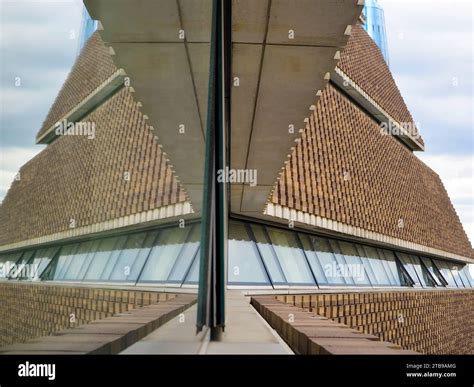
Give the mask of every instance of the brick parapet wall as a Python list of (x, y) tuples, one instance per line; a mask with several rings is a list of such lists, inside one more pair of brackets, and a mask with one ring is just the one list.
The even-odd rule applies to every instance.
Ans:
[[(170, 293), (162, 293), (150, 291), (128, 290), (122, 290), (42, 284), (0, 282), (0, 347), (5, 345), (25, 342), (33, 338), (49, 335), (62, 329), (74, 327), (111, 316), (116, 313), (126, 312), (136, 308), (171, 299), (177, 295)], [(74, 314), (75, 321), (71, 322), (71, 314)]]
[(443, 290), (423, 291), (354, 292), (295, 295), (282, 295), (275, 298), (288, 303), (315, 312), (319, 315), (324, 316), (368, 334), (374, 334), (382, 340), (399, 345), (403, 348), (427, 354), (474, 354), (474, 348), (474, 290)]

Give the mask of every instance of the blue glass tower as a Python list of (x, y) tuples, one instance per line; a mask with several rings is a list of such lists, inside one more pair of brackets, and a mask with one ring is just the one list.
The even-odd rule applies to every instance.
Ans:
[(92, 20), (85, 6), (83, 6), (82, 17), (81, 30), (79, 39), (78, 54), (86, 42), (95, 31), (96, 30), (98, 25), (97, 21)]
[(377, 0), (366, 0), (363, 12), (364, 20), (365, 18), (364, 28), (374, 41), (380, 49), (387, 64), (389, 64), (389, 59), (385, 23), (384, 12), (382, 8), (379, 4)]

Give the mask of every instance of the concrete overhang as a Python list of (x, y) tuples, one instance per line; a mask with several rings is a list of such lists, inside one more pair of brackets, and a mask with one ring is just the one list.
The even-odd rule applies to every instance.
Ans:
[(212, 0), (83, 0), (91, 17), (100, 22), (99, 32), (105, 44), (111, 48), (112, 57), (116, 66), (126, 71), (134, 96), (164, 151), (174, 170), (176, 177), (186, 192), (195, 212), (199, 212), (201, 207), (204, 165), (205, 133), (207, 109)]
[[(234, 84), (232, 88), (231, 155), (231, 169), (257, 170), (257, 185), (231, 184), (231, 211), (247, 215), (261, 214), (286, 158), (305, 124), (305, 120), (327, 82), (339, 59), (339, 52), (346, 44), (353, 24), (357, 22), (363, 6), (363, 0), (233, 0), (233, 35), (232, 68)], [(180, 182), (187, 193), (195, 212), (199, 212), (201, 206), (204, 163), (204, 131), (206, 124), (212, 0), (83, 0), (92, 18), (100, 21), (100, 34), (106, 45), (110, 46), (115, 64), (125, 70), (142, 108), (170, 161)], [(179, 133), (184, 126), (185, 134)]]
[(350, 36), (351, 26), (357, 22), (363, 6), (363, 1), (351, 0), (271, 0), (233, 0), (233, 48), (232, 69), (234, 80), (231, 97), (231, 168), (235, 170), (255, 170), (257, 174), (257, 184), (253, 186), (246, 184), (231, 184), (231, 209), (233, 213), (255, 216), (262, 214), (285, 160), (300, 136), (300, 130), (307, 126), (305, 121), (316, 103), (338, 61), (340, 54)]
[(75, 123), (80, 121), (92, 111), (124, 86), (124, 81), (126, 74), (121, 68), (113, 74), (98, 87), (86, 98), (59, 119), (58, 122), (49, 127), (43, 134), (37, 137), (36, 143), (41, 144), (48, 144), (55, 140), (58, 136), (56, 129), (58, 128), (58, 124), (65, 122), (66, 123)]
[(419, 140), (419, 135), (415, 135), (416, 127), (414, 123), (404, 123), (411, 126), (409, 128), (405, 127), (397, 121), (368, 95), (363, 89), (359, 86), (346, 74), (341, 69), (337, 68), (331, 75), (331, 80), (342, 90), (346, 93), (356, 102), (366, 110), (376, 120), (381, 124), (385, 124), (385, 126), (387, 133), (397, 138), (408, 147), (411, 151), (425, 151), (424, 145)]

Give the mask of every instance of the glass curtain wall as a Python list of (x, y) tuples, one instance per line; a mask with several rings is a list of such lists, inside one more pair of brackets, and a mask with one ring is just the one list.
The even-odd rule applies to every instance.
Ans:
[[(474, 284), (468, 265), (395, 251), (293, 230), (289, 230), (265, 225), (232, 220), (230, 224), (229, 237), (228, 284), (232, 286), (277, 289), (293, 287), (313, 288), (330, 286), (371, 287), (395, 287), (412, 286), (420, 288), (446, 287), (451, 288), (472, 288)], [(200, 237), (200, 223), (194, 223), (182, 228), (172, 226), (56, 246), (31, 249), (0, 255), (0, 279), (37, 281), (41, 280), (88, 283), (117, 283), (142, 286), (196, 287), (198, 282)]]

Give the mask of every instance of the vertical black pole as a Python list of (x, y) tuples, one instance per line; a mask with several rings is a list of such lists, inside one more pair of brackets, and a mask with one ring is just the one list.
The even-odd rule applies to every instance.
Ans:
[(206, 153), (202, 215), (199, 287), (198, 299), (197, 330), (201, 331), (204, 326), (208, 326), (211, 330), (211, 340), (219, 340), (224, 329), (225, 323), (225, 299), (228, 214), (227, 185), (225, 181), (217, 181), (218, 171), (225, 171), (227, 163), (227, 143), (230, 118), (230, 83), (231, 75), (230, 71), (231, 37), (231, 0), (213, 0), (213, 7), (210, 64), (207, 131), (206, 129)]

